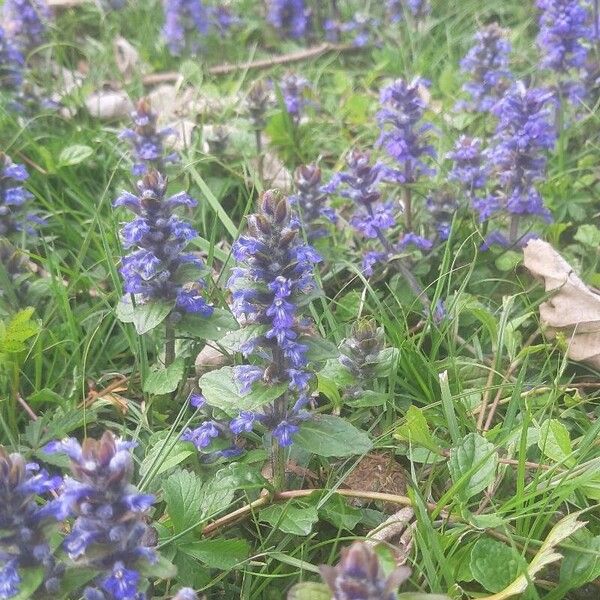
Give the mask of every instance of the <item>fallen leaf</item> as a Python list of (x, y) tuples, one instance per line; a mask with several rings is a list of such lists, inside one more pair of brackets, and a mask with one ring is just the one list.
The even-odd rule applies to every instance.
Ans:
[(573, 360), (586, 363), (600, 369), (600, 295), (591, 290), (575, 273), (567, 261), (549, 244), (541, 240), (531, 240), (524, 249), (524, 266), (537, 278), (543, 281), (546, 292), (552, 293), (550, 299), (539, 306), (541, 320), (547, 334), (552, 338), (561, 333), (568, 341), (567, 356)]

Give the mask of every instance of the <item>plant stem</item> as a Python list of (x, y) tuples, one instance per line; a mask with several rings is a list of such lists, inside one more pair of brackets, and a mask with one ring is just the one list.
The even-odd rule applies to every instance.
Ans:
[(272, 438), (272, 450), (271, 457), (273, 477), (273, 486), (276, 492), (282, 492), (286, 486), (286, 449), (279, 444), (276, 439)]
[(165, 321), (165, 367), (169, 367), (173, 363), (175, 359), (175, 334), (174, 325), (169, 317)]
[(264, 161), (262, 141), (262, 133), (261, 129), (256, 128), (255, 131), (255, 140), (256, 144), (257, 158), (258, 174), (261, 185), (264, 185)]
[(410, 187), (404, 187), (403, 198), (404, 202), (405, 218), (405, 225), (407, 232), (412, 232), (412, 191)]
[(518, 238), (519, 222), (520, 218), (518, 214), (511, 215), (510, 226), (509, 240), (511, 244), (515, 244)]

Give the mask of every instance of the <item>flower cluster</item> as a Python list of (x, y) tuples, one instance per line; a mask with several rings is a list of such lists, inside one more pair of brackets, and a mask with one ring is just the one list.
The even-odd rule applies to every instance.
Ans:
[(3, 10), (3, 22), (8, 32), (21, 51), (26, 52), (33, 49), (41, 44), (44, 40), (46, 34), (47, 22), (50, 17), (50, 10), (45, 0), (5, 0)]
[(412, 15), (416, 20), (421, 20), (431, 13), (431, 8), (429, 0), (406, 0), (407, 5)]
[(23, 183), (29, 176), (23, 164), (16, 164), (6, 155), (0, 152), (0, 236), (9, 238), (15, 236), (24, 231), (30, 233), (32, 232), (31, 223), (40, 222), (34, 215), (25, 212), (26, 203), (34, 196), (23, 187)]
[(591, 16), (586, 6), (578, 0), (537, 0), (537, 5), (541, 12), (539, 20), (540, 30), (537, 40), (538, 44), (544, 55), (541, 61), (542, 67), (561, 72), (565, 72), (572, 68), (581, 68), (585, 65), (589, 50), (585, 42), (592, 38), (592, 29), (590, 25)]
[(309, 103), (306, 97), (306, 93), (310, 87), (309, 81), (302, 77), (292, 73), (289, 73), (282, 78), (280, 88), (287, 111), (295, 123), (299, 122), (304, 109)]
[(435, 158), (435, 151), (428, 138), (428, 133), (433, 127), (427, 123), (421, 123), (426, 107), (426, 103), (423, 97), (422, 88), (426, 86), (426, 82), (420, 78), (415, 78), (409, 83), (400, 78), (382, 90), (380, 95), (381, 109), (377, 114), (377, 119), (382, 132), (378, 142), (386, 151), (401, 167), (394, 172), (394, 180), (403, 183), (414, 183), (423, 175), (432, 175), (435, 171), (426, 164), (425, 157)]
[(88, 438), (81, 445), (73, 438), (51, 443), (45, 448), (47, 452), (66, 454), (71, 460), (72, 477), (65, 477), (64, 489), (59, 498), (63, 517), (72, 516), (76, 518), (71, 530), (64, 540), (64, 547), (70, 558), (85, 566), (101, 571), (101, 575), (84, 590), (85, 600), (145, 600), (147, 595), (141, 590), (142, 578), (140, 567), (145, 563), (154, 563), (157, 559), (153, 541), (154, 535), (152, 529), (145, 523), (147, 512), (155, 501), (153, 496), (140, 494), (132, 482), (134, 464), (130, 449), (135, 444), (118, 440), (107, 430), (99, 440)]
[(165, 0), (164, 5), (165, 22), (163, 28), (163, 36), (171, 53), (175, 55), (181, 54), (189, 43), (189, 49), (195, 53), (200, 49), (201, 45), (197, 38), (204, 38), (214, 27), (220, 34), (240, 22), (239, 18), (233, 15), (227, 7), (221, 6), (214, 8), (205, 6), (202, 0)]
[(133, 174), (137, 176), (143, 175), (152, 169), (163, 170), (165, 164), (177, 161), (178, 157), (177, 153), (164, 154), (163, 139), (173, 134), (173, 130), (169, 128), (157, 130), (157, 114), (151, 110), (150, 102), (145, 98), (138, 100), (136, 108), (131, 115), (134, 127), (126, 129), (120, 134), (120, 138), (130, 141), (134, 151), (135, 159), (132, 170)]
[(300, 38), (305, 36), (310, 28), (310, 11), (307, 7), (304, 0), (270, 0), (269, 5), (267, 19), (270, 24), (274, 27), (283, 35), (295, 38)]
[(384, 348), (384, 334), (382, 329), (378, 327), (373, 319), (362, 319), (353, 325), (350, 337), (345, 339), (340, 346), (340, 354), (339, 361), (350, 373), (357, 382), (346, 391), (346, 397), (355, 398), (371, 384), (376, 376), (376, 370), (381, 358), (381, 354)]
[[(536, 187), (536, 183), (542, 179), (545, 173), (546, 161), (545, 151), (550, 150), (554, 147), (556, 136), (555, 129), (552, 123), (552, 93), (543, 89), (533, 88), (527, 89), (520, 81), (505, 94), (493, 110), (499, 121), (487, 156), (503, 188), (502, 206), (511, 216), (512, 221), (510, 239), (510, 243), (515, 243), (518, 237), (516, 229), (520, 216), (536, 215), (550, 221), (550, 216)], [(501, 237), (496, 236), (497, 243)]]
[(252, 123), (254, 129), (259, 131), (263, 130), (266, 124), (266, 113), (273, 103), (272, 89), (265, 81), (259, 80), (254, 83), (249, 90), (246, 102), (247, 115)]
[(511, 49), (511, 44), (506, 38), (506, 32), (494, 23), (477, 32), (475, 36), (475, 44), (462, 60), (460, 64), (462, 72), (469, 75), (469, 81), (463, 85), (463, 89), (470, 97), (469, 101), (459, 103), (458, 108), (480, 112), (489, 112), (511, 84), (513, 77), (509, 67), (509, 57)]
[(19, 593), (21, 582), (20, 570), (28, 567), (43, 566), (45, 571), (45, 587), (48, 592), (56, 592), (59, 584), (60, 569), (56, 568), (48, 542), (48, 528), (59, 518), (60, 506), (56, 501), (48, 501), (43, 505), (38, 504), (38, 496), (44, 495), (57, 489), (61, 482), (60, 478), (51, 477), (35, 463), (27, 463), (19, 453), (9, 454), (0, 446), (0, 598), (5, 599), (11, 598)]
[(321, 565), (320, 569), (321, 575), (332, 591), (334, 600), (393, 600), (397, 599), (397, 589), (410, 575), (410, 570), (406, 567), (400, 567), (396, 569), (386, 578), (380, 566), (377, 555), (370, 545), (364, 542), (355, 542), (350, 547), (343, 550), (340, 562), (336, 567)]
[[(438, 239), (442, 241), (448, 240), (450, 236), (451, 225), (455, 214), (460, 205), (455, 194), (444, 186), (432, 191), (427, 197), (426, 202), (426, 207), (431, 219), (432, 224), (437, 234)], [(432, 242), (430, 246), (427, 242), (424, 249), (432, 248)]]
[(227, 286), (232, 290), (233, 313), (247, 325), (258, 326), (257, 332), (242, 348), (243, 356), (255, 356), (261, 363), (235, 367), (235, 376), (242, 393), (250, 391), (254, 382), (261, 380), (269, 385), (287, 383), (288, 390), (261, 414), (243, 412), (230, 423), (231, 431), (236, 434), (253, 429), (254, 421), (259, 421), (269, 428), (280, 446), (289, 446), (292, 442), (292, 436), (298, 429), (298, 420), (304, 417), (302, 410), (308, 401), (308, 390), (311, 374), (307, 368), (307, 345), (300, 340), (307, 331), (308, 324), (301, 318), (299, 304), (303, 295), (314, 287), (313, 266), (321, 260), (312, 247), (301, 242), (297, 224), (291, 218), (290, 208), (286, 199), (274, 191), (267, 191), (262, 195), (259, 213), (248, 216), (248, 234), (242, 237), (234, 244), (233, 253), (238, 265), (233, 271)]
[(114, 206), (123, 206), (135, 214), (135, 218), (123, 226), (122, 235), (124, 246), (133, 250), (123, 259), (120, 271), (124, 279), (124, 292), (136, 295), (138, 302), (143, 303), (159, 300), (173, 303), (177, 312), (198, 314), (207, 317), (211, 315), (213, 310), (206, 302), (200, 292), (203, 286), (200, 280), (190, 282), (186, 274), (192, 265), (200, 272), (202, 261), (195, 255), (183, 252), (189, 241), (197, 236), (197, 232), (186, 222), (174, 214), (176, 207), (195, 207), (198, 203), (187, 194), (182, 192), (165, 199), (167, 182), (158, 171), (150, 171), (137, 183), (138, 195), (125, 192), (114, 202)]
[(24, 57), (14, 43), (7, 35), (4, 29), (0, 25), (0, 84), (4, 90), (17, 90), (22, 83), (23, 79)]
[(402, 0), (386, 0), (386, 12), (389, 18), (392, 23), (397, 23), (401, 22), (404, 18), (404, 9)]
[[(540, 28), (537, 43), (542, 53), (541, 66), (552, 70), (563, 76), (568, 73), (571, 69), (580, 70), (585, 67), (589, 52), (588, 43), (593, 36), (593, 30), (590, 25), (591, 19), (591, 12), (588, 7), (577, 0), (538, 0), (537, 5), (541, 12), (539, 20)], [(563, 93), (573, 101), (580, 99), (585, 93), (585, 87), (578, 82), (571, 80), (564, 80), (560, 82)], [(577, 81), (581, 78), (577, 75)]]
[(350, 34), (352, 41), (352, 45), (361, 48), (373, 43), (377, 38), (377, 34), (381, 26), (381, 21), (377, 18), (361, 12), (356, 12), (349, 21), (340, 24), (338, 32)]
[(326, 205), (327, 197), (324, 187), (321, 182), (321, 169), (317, 166), (313, 164), (298, 167), (294, 174), (294, 180), (297, 193), (290, 197), (290, 202), (298, 211), (300, 218), (310, 240), (326, 235), (327, 231), (322, 224), (323, 218), (333, 223), (338, 219), (335, 212)]
[(485, 221), (500, 208), (496, 198), (490, 197), (480, 197), (479, 192), (486, 187), (489, 176), (489, 166), (484, 159), (481, 139), (462, 135), (457, 141), (453, 150), (446, 155), (453, 161), (453, 167), (449, 174), (450, 180), (457, 182), (463, 190), (473, 209), (478, 212), (480, 221)]

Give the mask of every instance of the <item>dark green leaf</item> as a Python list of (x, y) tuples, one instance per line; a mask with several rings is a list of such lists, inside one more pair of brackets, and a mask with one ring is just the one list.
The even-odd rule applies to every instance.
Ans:
[(151, 469), (156, 469), (155, 476), (165, 472), (170, 469), (176, 466), (196, 452), (192, 444), (187, 442), (168, 440), (165, 444), (164, 440), (159, 440), (152, 446), (142, 462), (140, 469), (140, 474), (143, 478), (149, 473)]
[(319, 508), (319, 516), (330, 523), (335, 527), (339, 529), (345, 529), (352, 532), (357, 524), (362, 520), (362, 511), (349, 505), (344, 497), (338, 494), (333, 494), (328, 499), (324, 505)]
[(460, 493), (467, 499), (482, 491), (494, 480), (498, 459), (493, 445), (480, 435), (476, 433), (469, 433), (460, 443), (457, 447), (453, 448), (450, 453), (449, 468), (452, 479), (456, 485), (461, 480)]
[(143, 387), (143, 391), (149, 394), (156, 395), (164, 394), (172, 392), (176, 390), (183, 377), (185, 366), (185, 362), (183, 358), (177, 358), (169, 367), (163, 368), (159, 368), (151, 371), (144, 382)]
[(197, 315), (189, 314), (185, 314), (177, 324), (176, 328), (178, 332), (198, 339), (215, 340), (221, 342), (223, 338), (227, 333), (238, 329), (239, 325), (231, 313), (223, 309), (215, 308), (212, 316), (208, 318)]
[(133, 306), (127, 299), (122, 299), (117, 306), (116, 311), (117, 318), (121, 321), (127, 323), (132, 322), (136, 329), (137, 333), (141, 335), (150, 331), (162, 323), (172, 310), (174, 306), (174, 302), (155, 301), (140, 305)]
[(31, 567), (19, 569), (19, 573), (21, 580), (18, 588), (19, 590), (15, 596), (10, 596), (11, 600), (30, 600), (34, 595), (34, 593), (42, 583), (44, 579), (44, 571), (43, 567)]
[(202, 490), (203, 482), (197, 475), (186, 470), (178, 470), (167, 478), (163, 483), (164, 497), (167, 507), (167, 511), (171, 520), (175, 533), (179, 533), (199, 523), (200, 519), (203, 496)]
[(318, 515), (316, 507), (292, 502), (284, 505), (279, 504), (268, 507), (261, 511), (259, 517), (260, 521), (269, 523), (272, 527), (276, 527), (283, 532), (301, 536), (306, 536), (310, 534), (312, 527), (318, 520)]
[(313, 363), (324, 362), (330, 359), (338, 358), (339, 354), (339, 349), (335, 344), (323, 338), (317, 337), (303, 337), (299, 340), (308, 347), (307, 357), (309, 361)]
[(473, 576), (486, 590), (496, 593), (504, 589), (518, 577), (527, 567), (526, 561), (512, 548), (488, 537), (481, 537), (474, 545), (471, 551), (470, 565)]
[(146, 561), (140, 561), (140, 574), (153, 580), (160, 579), (171, 579), (175, 577), (177, 573), (177, 569), (173, 563), (163, 556), (159, 555), (159, 558), (157, 562), (153, 563)]
[(76, 144), (64, 148), (61, 152), (58, 158), (58, 168), (69, 166), (73, 166), (81, 163), (89, 159), (93, 155), (94, 151), (90, 146), (84, 145)]
[(313, 582), (303, 582), (293, 586), (288, 593), (287, 600), (331, 600), (332, 596), (329, 588), (325, 584)]
[(209, 405), (222, 410), (230, 415), (238, 414), (241, 410), (254, 411), (280, 397), (287, 389), (287, 384), (267, 385), (261, 382), (255, 382), (250, 392), (242, 395), (234, 378), (233, 367), (227, 366), (205, 374), (199, 379), (199, 385)]
[(193, 557), (210, 567), (225, 570), (234, 568), (238, 566), (249, 556), (250, 550), (248, 542), (242, 539), (206, 539), (182, 545), (179, 549), (188, 555)]
[(372, 444), (367, 434), (356, 428), (343, 418), (331, 415), (317, 415), (301, 424), (299, 432), (295, 435), (295, 442), (302, 448), (309, 452), (326, 457), (342, 457), (366, 453), (372, 448)]

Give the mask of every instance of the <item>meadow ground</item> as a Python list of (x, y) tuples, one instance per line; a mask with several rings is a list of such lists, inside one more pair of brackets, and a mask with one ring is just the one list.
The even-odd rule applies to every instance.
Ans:
[[(95, 3), (56, 8), (40, 43), (18, 40), (4, 0), (4, 28), (25, 56), (24, 81), (17, 83), (1, 43), (0, 149), (30, 175), (24, 182), (4, 162), (0, 195), (0, 443), (59, 477), (73, 471), (73, 478), (18, 492), (6, 453), (0, 453), (0, 598), (172, 598), (183, 585), (210, 599), (299, 600), (385, 598), (383, 589), (353, 597), (348, 573), (339, 575), (336, 593), (320, 582), (319, 565), (338, 563), (341, 550), (357, 539), (371, 539), (380, 561), (379, 583), (400, 564), (410, 568), (399, 598), (592, 600), (600, 597), (599, 298), (592, 289), (600, 286), (599, 55), (597, 2), (436, 0), (427, 14), (387, 13), (381, 2), (312, 2), (312, 25), (299, 37), (272, 22), (259, 0), (231, 1), (230, 12), (207, 12), (208, 32), (189, 32), (182, 48), (165, 44), (163, 6), (156, 0)], [(481, 108), (464, 86), (485, 76), (473, 62), (460, 66), (480, 29), (499, 25), (496, 70), (486, 84), (491, 105)], [(15, 527), (19, 516), (54, 500), (64, 511), (42, 526), (50, 547), (41, 561)], [(577, 6), (588, 16), (572, 36), (540, 37), (540, 13), (546, 5)], [(136, 447), (85, 446), (84, 456), (56, 440), (98, 438), (107, 430)], [(568, 48), (565, 70), (547, 59), (562, 43)], [(152, 566), (134, 547), (157, 548), (161, 560)], [(161, 127), (173, 126), (179, 136), (154, 136), (154, 112)], [(168, 180), (168, 197), (185, 191), (168, 207), (157, 168)], [(42, 222), (18, 215), (22, 201)], [(155, 498), (128, 503), (137, 490)], [(10, 195), (23, 185), (32, 198)]]

